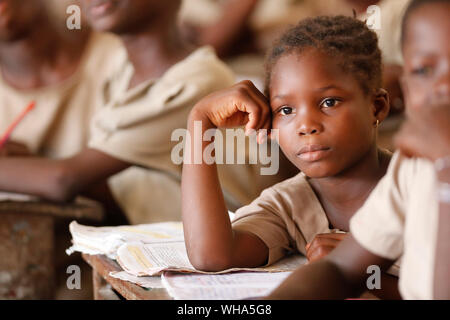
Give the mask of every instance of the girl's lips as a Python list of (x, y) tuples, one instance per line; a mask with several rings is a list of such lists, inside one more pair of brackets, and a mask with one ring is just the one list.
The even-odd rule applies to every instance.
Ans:
[(309, 162), (312, 162), (320, 160), (324, 158), (330, 153), (331, 149), (328, 147), (323, 146), (319, 145), (308, 145), (301, 148), (297, 155), (301, 160)]

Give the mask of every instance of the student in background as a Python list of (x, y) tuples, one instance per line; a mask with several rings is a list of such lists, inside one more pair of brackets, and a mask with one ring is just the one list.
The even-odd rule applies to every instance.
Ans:
[[(378, 266), (385, 271), (402, 255), (402, 267), (400, 271), (399, 288), (403, 299), (450, 299), (449, 271), (450, 267), (450, 186), (450, 44), (448, 40), (450, 32), (450, 0), (413, 0), (406, 11), (403, 22), (402, 41), (405, 69), (402, 82), (406, 99), (407, 121), (395, 140), (400, 152), (394, 156), (387, 174), (377, 186), (365, 204), (353, 218), (350, 223), (351, 234), (326, 258), (298, 269), (270, 295), (270, 299), (331, 299), (352, 297), (364, 290), (367, 278), (367, 267), (371, 265)], [(386, 285), (381, 279), (381, 288)]]
[[(126, 214), (129, 221), (134, 224), (170, 220), (179, 220), (181, 214), (180, 167), (171, 160), (171, 150), (177, 142), (170, 140), (174, 129), (185, 128), (188, 114), (195, 103), (202, 97), (214, 91), (231, 85), (234, 81), (232, 73), (216, 56), (213, 50), (207, 46), (196, 50), (183, 42), (176, 27), (177, 12), (180, 4), (179, 0), (162, 1), (157, 0), (113, 1), (86, 0), (82, 2), (86, 17), (95, 30), (115, 33), (121, 38), (126, 49), (118, 53), (113, 60), (117, 70), (104, 85), (102, 92), (104, 105), (93, 118), (89, 146), (71, 157), (56, 161), (40, 158), (10, 158), (0, 159), (0, 190), (32, 194), (56, 201), (66, 201), (81, 193), (94, 196), (89, 189), (114, 175), (107, 183), (114, 198)], [(235, 180), (241, 179), (238, 175)]]
[(72, 156), (86, 146), (89, 138), (89, 123), (93, 115), (101, 105), (100, 88), (110, 69), (112, 53), (120, 48), (120, 42), (115, 37), (88, 31), (84, 32), (62, 33), (55, 26), (48, 13), (45, 0), (33, 0), (22, 2), (7, 0), (1, 2), (0, 19), (0, 132), (3, 133), (24, 107), (34, 100), (38, 106), (27, 116), (13, 132), (9, 142), (1, 151), (3, 155), (26, 152), (45, 157), (58, 158)]
[[(267, 189), (249, 205), (238, 210), (232, 224), (228, 216), (214, 164), (191, 164), (193, 159), (185, 158), (182, 183), (183, 220), (187, 251), (192, 264), (200, 270), (217, 271), (235, 267), (254, 267), (272, 264), (289, 253), (297, 251), (306, 255), (310, 261), (320, 260), (336, 247), (340, 241), (346, 238), (350, 219), (385, 173), (390, 159), (390, 153), (379, 149), (376, 142), (378, 124), (386, 117), (389, 111), (387, 92), (381, 88), (381, 54), (378, 48), (376, 34), (362, 22), (347, 16), (308, 18), (285, 33), (275, 44), (268, 56), (267, 65), (268, 99), (248, 81), (211, 95), (197, 103), (189, 117), (188, 128), (193, 136), (193, 122), (202, 121), (202, 130), (243, 125), (248, 129), (279, 129), (279, 144), (284, 154), (303, 173)], [(384, 276), (396, 291), (396, 277)], [(386, 289), (389, 297), (397, 297), (396, 293)]]
[[(35, 108), (29, 112), (12, 132), (10, 138), (0, 149), (0, 162), (13, 163), (20, 157), (28, 156), (29, 161), (33, 161), (39, 157), (48, 161), (72, 156), (86, 147), (89, 139), (89, 125), (94, 113), (101, 107), (101, 87), (113, 67), (112, 62), (113, 53), (121, 48), (121, 42), (114, 36), (94, 32), (83, 26), (82, 30), (62, 30), (63, 23), (59, 24), (50, 13), (51, 9), (47, 0), (33, 0), (23, 1), (5, 0), (0, 3), (0, 134), (4, 133), (25, 107), (32, 101), (36, 102)], [(68, 265), (75, 264), (85, 269), (82, 274), (83, 284), (82, 290), (67, 290), (65, 277), (59, 281), (57, 299), (69, 292), (69, 298), (85, 298), (91, 295), (91, 280), (84, 281), (89, 274), (87, 265), (78, 256), (69, 257), (63, 252), (70, 243), (67, 232), (68, 221), (60, 218), (55, 221), (55, 229), (47, 231), (55, 233), (55, 268), (59, 275), (64, 275)], [(109, 193), (103, 192), (104, 188), (97, 188), (96, 193), (100, 194), (110, 216), (121, 217), (121, 210), (117, 206)], [(14, 166), (13, 171), (27, 175), (32, 173), (19, 166)], [(26, 184), (28, 178), (16, 183)]]

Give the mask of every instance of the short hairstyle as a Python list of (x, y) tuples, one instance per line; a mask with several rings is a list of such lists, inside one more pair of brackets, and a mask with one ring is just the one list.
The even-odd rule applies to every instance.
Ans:
[(284, 55), (295, 52), (300, 52), (308, 48), (316, 48), (323, 51), (333, 57), (337, 57), (339, 63), (343, 69), (355, 75), (361, 87), (366, 94), (379, 88), (382, 86), (382, 63), (381, 52), (378, 46), (378, 39), (376, 33), (368, 28), (365, 23), (354, 18), (343, 16), (320, 16), (303, 20), (293, 27), (287, 30), (273, 45), (266, 57), (266, 94), (269, 95), (269, 88), (272, 69), (279, 58)]

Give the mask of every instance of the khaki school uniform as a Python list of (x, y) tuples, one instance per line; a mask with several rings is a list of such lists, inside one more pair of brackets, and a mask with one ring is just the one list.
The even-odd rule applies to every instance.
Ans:
[[(257, 236), (265, 243), (269, 250), (269, 255), (267, 265), (270, 265), (287, 255), (294, 252), (299, 252), (306, 255), (306, 244), (311, 242), (317, 234), (330, 233), (346, 233), (339, 229), (330, 229), (330, 223), (322, 206), (303, 172), (294, 177), (277, 184), (263, 191), (260, 196), (248, 205), (237, 210), (232, 223), (233, 229), (251, 233)], [(401, 261), (397, 261), (387, 273), (398, 276)]]
[(182, 61), (174, 65), (161, 78), (148, 80), (131, 89), (128, 89), (134, 70), (125, 52), (117, 56), (117, 64), (122, 66), (106, 85), (104, 91), (105, 107), (100, 110), (93, 120), (92, 129), (92, 138), (88, 146), (135, 165), (111, 178), (109, 184), (115, 199), (126, 213), (132, 224), (171, 220), (179, 220), (181, 216), (181, 192), (180, 188), (181, 166), (171, 160), (171, 151), (180, 141), (170, 141), (173, 130), (186, 128), (187, 118), (193, 106), (203, 97), (212, 92), (231, 86), (234, 82), (234, 75), (216, 56), (212, 48), (204, 47), (195, 51)]
[(233, 229), (249, 232), (257, 236), (267, 245), (269, 251), (268, 266), (291, 252), (300, 252), (306, 256), (306, 244), (312, 241), (317, 234), (325, 233), (344, 232), (337, 229), (331, 229), (327, 216), (309, 183), (307, 178), (302, 172), (294, 177), (277, 184), (263, 191), (260, 196), (249, 205), (238, 210), (232, 224)]
[(408, 299), (432, 299), (432, 289), (433, 280), (438, 218), (437, 178), (432, 163), (422, 159), (407, 159), (397, 153), (392, 160), (387, 173), (374, 190), (362, 208), (355, 214), (350, 223), (350, 229), (353, 236), (364, 248), (376, 255), (393, 260), (402, 257), (402, 266), (400, 273), (399, 288), (403, 298)]
[(101, 89), (104, 81), (111, 69), (111, 53), (119, 49), (121, 45), (118, 39), (109, 35), (93, 33), (90, 38), (77, 71), (71, 76), (60, 83), (40, 88), (27, 90), (20, 90), (10, 86), (0, 77), (0, 132), (4, 132), (26, 106), (32, 101), (36, 101), (36, 106), (20, 123), (12, 133), (10, 140), (24, 143), (33, 153), (52, 158), (60, 158), (72, 156), (78, 152), (87, 145), (89, 134), (89, 126), (92, 116), (101, 106)]

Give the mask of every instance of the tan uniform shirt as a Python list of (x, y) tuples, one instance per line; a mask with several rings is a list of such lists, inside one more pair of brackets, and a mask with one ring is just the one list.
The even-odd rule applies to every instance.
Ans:
[(124, 51), (117, 58), (117, 64), (122, 66), (118, 73), (106, 84), (104, 92), (106, 106), (99, 111), (92, 124), (92, 138), (88, 146), (135, 165), (110, 179), (110, 186), (115, 198), (133, 224), (170, 220), (179, 220), (181, 216), (181, 193), (180, 186), (181, 166), (174, 163), (171, 158), (172, 148), (180, 142), (171, 140), (172, 133), (175, 129), (186, 128), (188, 114), (197, 101), (211, 92), (230, 86), (234, 83), (233, 73), (216, 56), (210, 47), (199, 48), (185, 59), (171, 67), (161, 78), (149, 80), (129, 90), (129, 84), (134, 72), (133, 68)]
[(387, 173), (374, 190), (362, 208), (355, 214), (350, 223), (350, 229), (353, 236), (361, 245), (371, 252), (382, 257), (393, 260), (402, 257), (402, 266), (400, 273), (399, 288), (403, 298), (408, 299), (432, 299), (432, 289), (437, 234), (438, 212), (438, 203), (436, 186), (437, 182), (435, 171), (431, 163), (421, 159), (406, 159), (397, 153), (392, 160)]
[(329, 230), (329, 221), (321, 205), (309, 183), (307, 178), (302, 172), (294, 177), (277, 184), (263, 191), (260, 196), (249, 205), (241, 208), (236, 212), (236, 216), (233, 222), (233, 229), (249, 232), (257, 236), (266, 244), (269, 249), (269, 254), (268, 265), (272, 264), (290, 252), (298, 251), (306, 255), (305, 245), (312, 241), (317, 234), (337, 232), (343, 232), (337, 229)]
[(109, 35), (94, 33), (90, 38), (77, 71), (69, 78), (58, 84), (41, 88), (29, 90), (19, 90), (10, 86), (0, 77), (0, 130), (2, 134), (21, 112), (32, 100), (36, 101), (36, 106), (22, 121), (12, 133), (10, 140), (24, 143), (33, 152), (46, 157), (57, 158), (69, 157), (75, 154), (87, 145), (89, 133), (89, 124), (94, 113), (101, 105), (101, 87), (111, 68), (111, 62), (112, 52), (118, 49), (121, 45), (118, 39)]

